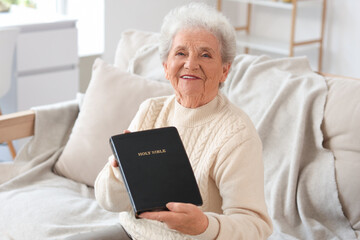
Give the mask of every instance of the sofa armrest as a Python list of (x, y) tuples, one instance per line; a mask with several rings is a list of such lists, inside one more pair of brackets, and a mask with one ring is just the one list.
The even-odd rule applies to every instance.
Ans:
[(23, 111), (4, 115), (0, 115), (0, 142), (6, 142), (34, 135), (35, 112), (32, 110)]

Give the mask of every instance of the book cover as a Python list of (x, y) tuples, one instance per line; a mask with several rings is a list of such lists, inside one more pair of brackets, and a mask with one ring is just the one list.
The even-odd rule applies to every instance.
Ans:
[(197, 205), (202, 205), (202, 200), (196, 180), (190, 163), (184, 147), (178, 132), (174, 126), (116, 135), (110, 138), (110, 143), (115, 157), (118, 163), (120, 171), (127, 189), (132, 206), (136, 216), (146, 211), (152, 211), (167, 210), (166, 205), (169, 202), (176, 202), (191, 203)]

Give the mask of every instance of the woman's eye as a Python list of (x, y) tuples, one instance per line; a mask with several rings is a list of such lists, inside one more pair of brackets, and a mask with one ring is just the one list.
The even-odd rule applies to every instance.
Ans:
[(205, 53), (201, 55), (203, 56), (201, 57), (211, 58), (211, 56), (209, 54)]
[(178, 52), (177, 51), (176, 56), (183, 56), (186, 55), (182, 52)]

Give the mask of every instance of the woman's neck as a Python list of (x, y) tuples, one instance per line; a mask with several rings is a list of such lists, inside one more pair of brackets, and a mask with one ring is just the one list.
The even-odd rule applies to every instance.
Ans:
[(221, 96), (219, 95), (212, 100), (208, 103), (196, 108), (188, 108), (184, 106), (175, 100), (175, 106), (172, 120), (174, 121), (171, 124), (178, 127), (181, 126), (190, 127), (194, 127), (205, 124), (212, 120), (221, 110), (223, 105), (223, 101)]
[(197, 95), (199, 96), (188, 96), (180, 95), (176, 94), (176, 99), (179, 104), (186, 108), (197, 108), (202, 106), (205, 105), (213, 100), (217, 95), (216, 93), (214, 96)]

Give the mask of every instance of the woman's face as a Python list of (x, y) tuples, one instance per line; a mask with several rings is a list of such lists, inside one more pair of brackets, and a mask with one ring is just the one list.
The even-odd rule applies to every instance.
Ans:
[(194, 108), (201, 106), (211, 101), (218, 94), (219, 84), (225, 81), (231, 65), (230, 63), (224, 64), (222, 62), (220, 44), (216, 37), (211, 33), (202, 29), (189, 29), (179, 31), (175, 36), (166, 62), (163, 63), (165, 71), (166, 77), (171, 83), (175, 91), (178, 102), (185, 107)]

